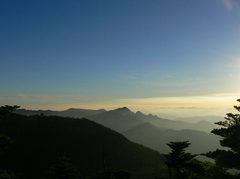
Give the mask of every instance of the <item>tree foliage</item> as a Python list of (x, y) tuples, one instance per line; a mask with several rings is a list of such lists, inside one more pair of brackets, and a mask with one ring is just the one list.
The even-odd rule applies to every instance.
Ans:
[(0, 109), (0, 118), (5, 116), (6, 115), (11, 113), (16, 110), (16, 109), (20, 107), (21, 106), (13, 105), (15, 106), (4, 105), (6, 106), (1, 106)]
[[(214, 159), (217, 165), (228, 168), (231, 168), (240, 169), (240, 114), (237, 114), (227, 113), (227, 117), (225, 117), (225, 121), (221, 121), (214, 123), (223, 127), (219, 129), (213, 129), (211, 132), (216, 135), (220, 136), (221, 138), (220, 142), (221, 146), (230, 148), (229, 149), (229, 150), (218, 150), (206, 153), (205, 155), (209, 157)], [(240, 112), (240, 106), (234, 106), (235, 109), (239, 112)], [(236, 101), (240, 102), (240, 98)]]
[(9, 137), (4, 134), (0, 134), (0, 155), (1, 157), (4, 153), (5, 154), (6, 149), (13, 143), (13, 140)]
[(16, 174), (11, 171), (7, 170), (0, 170), (0, 179), (17, 179), (18, 178)]
[(91, 177), (91, 179), (130, 179), (131, 177), (131, 173), (127, 171), (123, 170), (115, 170), (117, 171), (112, 171), (104, 172), (104, 173), (97, 176)]
[[(9, 137), (4, 134), (0, 134), (0, 156), (4, 155), (6, 150), (13, 142), (13, 140)], [(6, 105), (5, 106), (1, 106), (0, 109), (0, 118), (2, 118), (11, 113), (18, 108), (20, 107), (16, 105), (12, 106)], [(17, 179), (17, 176), (12, 171), (6, 170), (0, 170), (0, 178), (3, 179)]]
[(58, 163), (52, 166), (50, 171), (49, 172), (49, 179), (76, 179), (80, 177), (80, 175), (79, 168), (71, 163), (69, 158), (64, 157), (60, 159), (59, 159)]
[(163, 155), (167, 158), (166, 165), (167, 165), (169, 170), (169, 174), (170, 178), (174, 179), (178, 179), (183, 178), (184, 173), (183, 170), (187, 165), (187, 161), (191, 160), (192, 159), (198, 155), (194, 155), (190, 153), (186, 153), (185, 150), (186, 148), (190, 146), (190, 143), (188, 141), (185, 141), (181, 142), (171, 142), (166, 144), (172, 149), (170, 153), (169, 154), (165, 154)]
[(187, 141), (183, 141), (185, 142), (171, 142), (167, 144), (171, 149), (172, 149), (170, 153), (163, 155), (167, 158), (166, 165), (168, 166), (169, 170), (169, 175), (171, 179), (230, 179), (234, 178), (231, 174), (227, 172), (227, 169), (217, 165), (214, 163), (206, 161), (201, 161), (197, 159), (193, 158), (198, 155), (194, 155), (190, 153), (186, 153), (185, 150), (191, 144)]
[[(12, 139), (4, 134), (0, 134), (0, 155), (4, 154), (5, 150), (13, 143)], [(1, 106), (0, 109), (0, 118), (2, 118), (8, 114), (12, 113), (12, 112), (18, 108), (20, 107), (16, 105), (12, 106), (6, 105), (5, 106)]]
[(186, 164), (185, 168), (183, 169), (184, 177), (186, 179), (231, 179), (233, 178), (231, 174), (226, 171), (228, 170), (224, 168), (216, 165), (217, 164), (207, 161), (201, 161), (197, 159), (194, 158), (194, 159), (187, 161)]

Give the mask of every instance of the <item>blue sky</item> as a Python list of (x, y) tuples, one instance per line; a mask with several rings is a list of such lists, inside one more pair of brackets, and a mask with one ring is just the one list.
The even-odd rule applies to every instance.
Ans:
[[(122, 0), (118, 1), (108, 0), (69, 0), (14, 1), (0, 0), (0, 80), (1, 84), (0, 93), (0, 105), (17, 104), (25, 108), (38, 109), (62, 109), (71, 107), (90, 108), (110, 108), (124, 105), (134, 108), (147, 108), (156, 109), (160, 107), (180, 108), (185, 107), (208, 108), (212, 105), (220, 105), (214, 99), (222, 99), (226, 105), (233, 104), (239, 95), (240, 43), (240, 3), (233, 0), (201, 0), (197, 1), (187, 0), (174, 0), (170, 1), (156, 0)], [(205, 100), (197, 105), (196, 97)], [(173, 102), (177, 99), (178, 103)]]

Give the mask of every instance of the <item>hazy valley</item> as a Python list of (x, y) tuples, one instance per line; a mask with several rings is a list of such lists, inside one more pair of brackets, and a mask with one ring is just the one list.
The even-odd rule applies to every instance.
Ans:
[[(15, 141), (8, 151), (3, 157), (4, 162), (0, 165), (3, 169), (9, 169), (15, 172), (20, 179), (27, 178), (40, 178), (44, 177), (49, 178), (49, 172), (55, 162), (64, 157), (70, 159), (77, 168), (81, 175), (81, 178), (94, 178), (98, 176), (105, 175), (108, 171), (112, 171), (112, 177), (124, 171), (130, 172), (132, 178), (150, 178), (159, 177), (168, 178), (168, 171), (165, 164), (166, 160), (165, 155), (170, 152), (170, 148), (166, 143), (175, 142), (182, 142), (187, 141), (192, 144), (185, 151), (194, 154), (200, 154), (222, 148), (219, 143), (220, 138), (209, 132), (215, 127), (213, 123), (197, 118), (190, 123), (185, 121), (164, 119), (152, 114), (146, 115), (139, 111), (135, 113), (130, 110), (126, 107), (108, 111), (103, 109), (97, 110), (76, 109), (72, 108), (65, 111), (40, 110), (36, 111), (23, 109), (19, 109), (1, 119), (0, 133), (8, 136)], [(208, 158), (201, 157), (202, 161)], [(207, 119), (202, 117), (201, 119)]]
[(65, 117), (86, 118), (102, 125), (109, 128), (122, 134), (130, 140), (151, 148), (160, 152), (161, 153), (166, 153), (170, 150), (166, 143), (172, 141), (190, 141), (191, 145), (188, 150), (194, 153), (200, 153), (209, 151), (221, 148), (219, 142), (219, 137), (210, 133), (212, 129), (219, 127), (212, 122), (218, 122), (222, 118), (215, 116), (212, 118), (208, 116), (206, 117), (201, 117), (189, 118), (174, 120), (163, 119), (155, 115), (150, 114), (146, 115), (139, 111), (135, 113), (130, 110), (126, 107), (108, 111), (103, 109), (99, 110), (73, 109), (73, 108), (63, 111), (52, 111), (48, 110), (46, 111), (40, 110), (36, 111), (21, 109), (16, 111), (16, 113), (21, 114), (28, 115), (43, 114), (47, 116), (56, 115)]

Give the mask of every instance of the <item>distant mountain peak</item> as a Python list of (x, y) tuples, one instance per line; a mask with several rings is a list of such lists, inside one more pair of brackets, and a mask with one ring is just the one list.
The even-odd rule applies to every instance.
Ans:
[(155, 117), (151, 114), (148, 114), (149, 117)]
[(74, 108), (70, 108), (65, 111), (71, 111), (78, 110), (80, 109)]
[(99, 111), (106, 112), (106, 110), (104, 109), (97, 109), (99, 110), (92, 109), (88, 109), (74, 108), (70, 108), (65, 111), (75, 112), (86, 111)]
[[(124, 110), (130, 110), (125, 106), (122, 109), (124, 109)], [(121, 109), (121, 108), (120, 108)]]
[(124, 106), (125, 107), (115, 109), (114, 111), (119, 112), (125, 115), (128, 114), (133, 114), (133, 112), (131, 110)]
[(139, 111), (138, 111), (134, 114), (138, 117), (141, 118), (145, 118), (146, 116), (146, 115)]
[(143, 113), (141, 111), (137, 111), (136, 114), (142, 115)]
[(121, 111), (119, 110), (124, 111), (131, 111), (126, 107), (125, 106), (121, 108), (117, 108), (116, 110)]

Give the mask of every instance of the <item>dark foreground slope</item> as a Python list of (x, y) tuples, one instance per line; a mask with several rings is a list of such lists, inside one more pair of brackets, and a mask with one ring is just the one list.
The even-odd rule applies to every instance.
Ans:
[(91, 175), (98, 172), (103, 169), (103, 153), (105, 153), (106, 162), (110, 169), (123, 169), (131, 172), (136, 176), (140, 176), (140, 178), (146, 178), (159, 174), (156, 172), (165, 173), (160, 169), (160, 165), (163, 165), (163, 157), (157, 152), (129, 141), (122, 135), (87, 119), (78, 119), (53, 116), (41, 116), (37, 115), (33, 116), (25, 116), (16, 114), (12, 114), (1, 121), (0, 132), (10, 136), (15, 142), (1, 162), (1, 166), (21, 174), (21, 178), (40, 178), (46, 175), (47, 172), (52, 164), (56, 163), (57, 159), (61, 157), (69, 157), (75, 165), (79, 166), (79, 170), (84, 176)]

